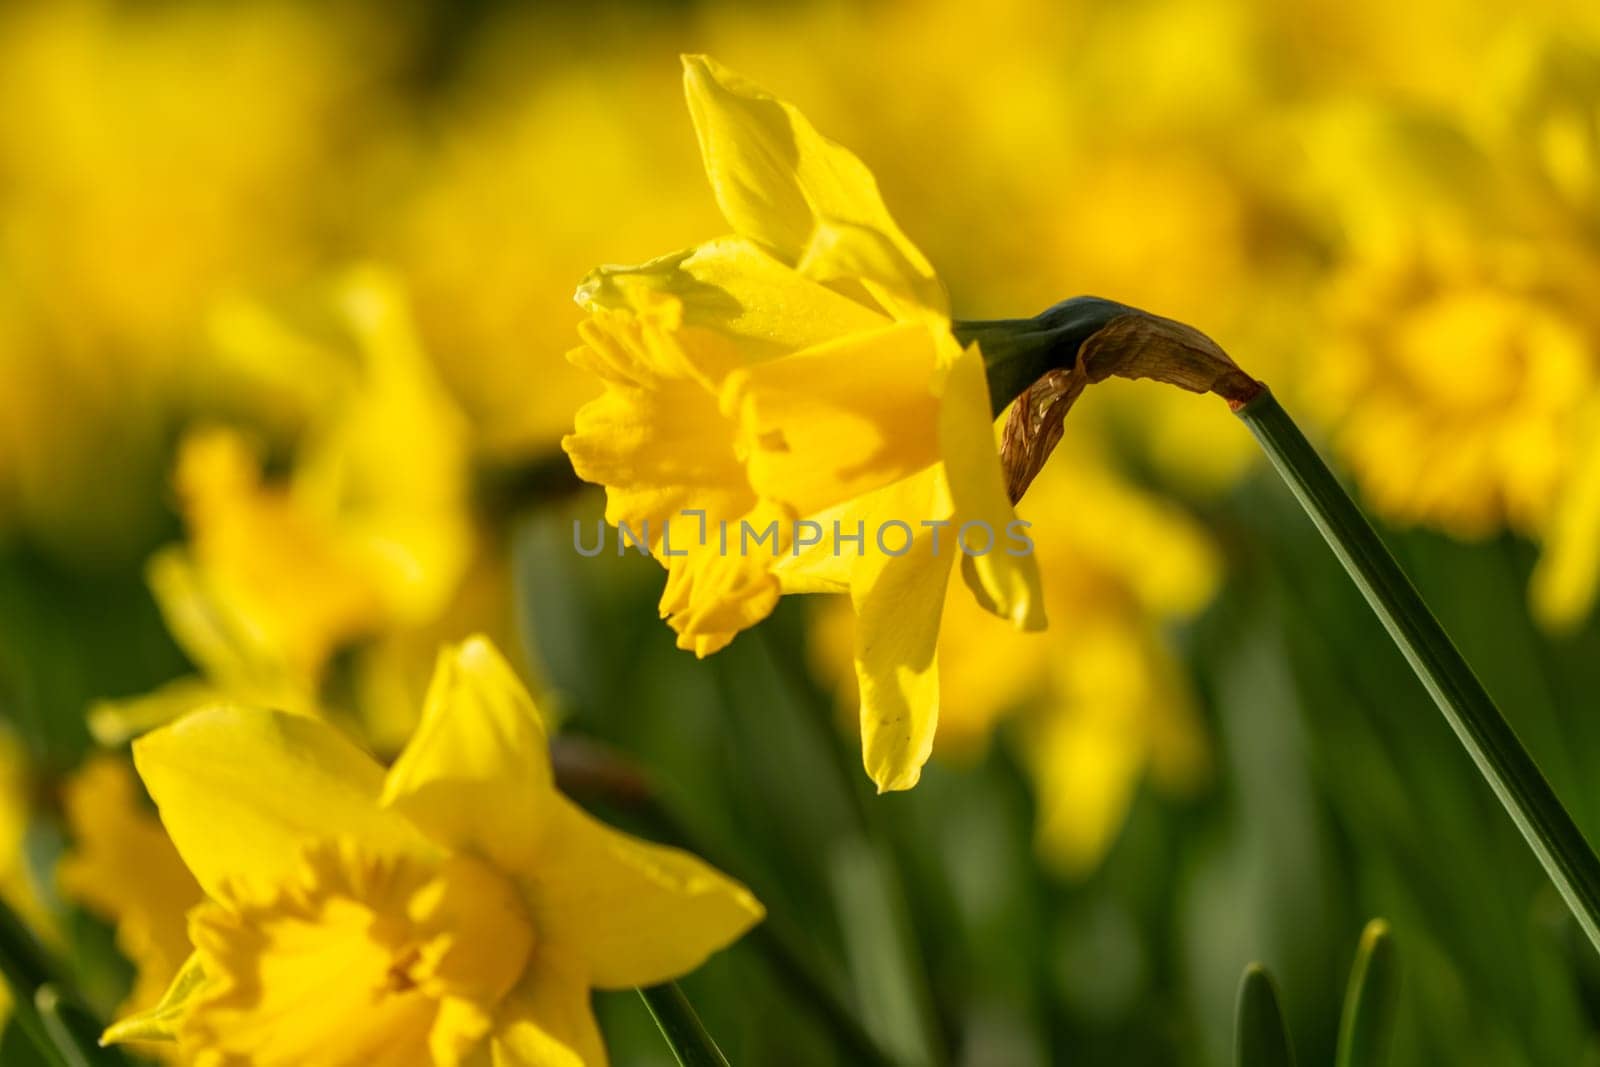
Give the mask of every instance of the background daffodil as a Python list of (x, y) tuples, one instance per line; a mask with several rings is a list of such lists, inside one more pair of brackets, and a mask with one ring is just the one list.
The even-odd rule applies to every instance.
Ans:
[[(635, 267), (601, 267), (579, 288), (578, 299), (592, 313), (572, 360), (603, 380), (605, 395), (581, 409), (565, 446), (580, 476), (607, 486), (609, 521), (645, 530), (670, 576), (660, 607), (685, 647), (705, 656), (768, 614), (782, 592), (849, 592), (860, 622), (856, 647), (865, 768), (882, 790), (914, 786), (933, 742), (939, 708), (935, 653), (941, 611), (959, 530), (970, 522), (987, 532), (989, 548), (963, 557), (962, 573), (978, 602), (1022, 628), (1044, 626), (1035, 562), (996, 546), (1015, 518), (1001, 481), (981, 354), (954, 341), (945, 293), (928, 262), (891, 219), (869, 171), (853, 154), (820, 136), (802, 114), (704, 56), (684, 58), (686, 92), (710, 182), (734, 235)], [(780, 540), (771, 556), (699, 531), (690, 544), (696, 512), (710, 528), (779, 519)], [(819, 524), (820, 545), (791, 544), (788, 525), (796, 518)], [(898, 552), (878, 540), (887, 523), (901, 524), (910, 543)], [(867, 531), (852, 549), (839, 535)], [(681, 530), (678, 546), (668, 543), (669, 523)]]
[(762, 908), (744, 889), (687, 854), (630, 838), (595, 821), (554, 789), (543, 725), (525, 690), (489, 643), (476, 638), (442, 654), (416, 736), (389, 772), (319, 720), (231, 705), (197, 711), (135, 742), (135, 761), (173, 841), (208, 897), (190, 920), (196, 954), (161, 1007), (113, 1026), (113, 1041), (175, 1036), (185, 1057), (259, 1063), (456, 1064), (481, 1047), (505, 1065), (604, 1064), (607, 1057), (589, 1005), (589, 990), (657, 984), (689, 971), (762, 918)]
[[(149, 695), (98, 706), (90, 720), (98, 736), (110, 743), (218, 699), (320, 715), (328, 708), (323, 694), (333, 657), (359, 645), (366, 651), (438, 622), (455, 603), (474, 555), (474, 533), (469, 513), (467, 429), (421, 350), (396, 281), (383, 271), (365, 267), (347, 273), (332, 289), (333, 339), (300, 335), (257, 309), (234, 307), (219, 315), (216, 343), (221, 349), (213, 388), (228, 396), (248, 392), (272, 413), (260, 437), (236, 426), (209, 426), (191, 430), (180, 444), (173, 484), (189, 537), (157, 552), (147, 567), (148, 582), (175, 639), (202, 673), (169, 683)], [(362, 713), (379, 744), (397, 745), (411, 725), (410, 712), (395, 713), (396, 694), (361, 692)], [(271, 471), (273, 422), (288, 438), (288, 472)], [(369, 655), (357, 663), (360, 683), (370, 682)]]
[(191, 952), (185, 915), (203, 900), (203, 893), (142, 796), (130, 766), (122, 758), (104, 755), (85, 765), (68, 784), (64, 797), (65, 815), (75, 842), (56, 870), (61, 892), (113, 926), (119, 950), (136, 967), (135, 981), (120, 1012), (144, 1011), (155, 1006)]

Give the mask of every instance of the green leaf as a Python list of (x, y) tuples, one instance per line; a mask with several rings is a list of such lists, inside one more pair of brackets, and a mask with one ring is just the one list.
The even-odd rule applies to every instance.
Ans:
[(1252, 964), (1246, 968), (1240, 985), (1236, 1010), (1235, 1059), (1236, 1067), (1293, 1067), (1294, 1060), (1274, 981), (1268, 971), (1261, 964)]
[(1396, 1006), (1399, 977), (1399, 965), (1388, 922), (1374, 918), (1364, 930), (1351, 975), (1344, 1005), (1336, 1063), (1337, 1067), (1382, 1067), (1387, 1062)]
[(729, 1067), (728, 1062), (706, 1029), (686, 997), (674, 982), (640, 989), (640, 994), (680, 1067)]

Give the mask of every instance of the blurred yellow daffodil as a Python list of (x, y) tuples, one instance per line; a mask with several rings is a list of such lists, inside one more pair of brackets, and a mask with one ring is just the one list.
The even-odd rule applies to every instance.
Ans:
[[(713, 191), (735, 234), (637, 267), (601, 267), (578, 290), (589, 316), (573, 359), (604, 382), (605, 394), (578, 411), (575, 432), (563, 441), (579, 475), (608, 489), (607, 520), (639, 532), (669, 573), (660, 607), (685, 649), (708, 655), (769, 613), (782, 592), (849, 592), (860, 622), (854, 656), (861, 692), (864, 762), (881, 790), (914, 786), (933, 743), (938, 703), (935, 651), (941, 607), (955, 558), (978, 602), (1021, 627), (1040, 628), (1045, 623), (1034, 561), (995, 545), (1015, 520), (1002, 480), (981, 354), (954, 341), (944, 290), (926, 260), (888, 215), (871, 174), (857, 157), (821, 136), (799, 112), (703, 56), (684, 58), (687, 97)], [(985, 532), (990, 551), (964, 552), (953, 541), (970, 524)], [(771, 546), (749, 545), (745, 532), (775, 529)]]
[(686, 853), (636, 840), (598, 823), (556, 791), (540, 715), (508, 666), (485, 640), (475, 639), (442, 654), (417, 733), (389, 772), (320, 720), (228, 705), (198, 711), (134, 743), (134, 759), (176, 847), (207, 894), (189, 922), (195, 952), (160, 1007), (112, 1026), (113, 1041), (175, 1038), (186, 1057), (203, 1062), (296, 1066), (308, 1063), (382, 1065), (493, 1063), (500, 1065), (602, 1065), (607, 1056), (589, 1004), (590, 989), (654, 985), (690, 971), (762, 918), (763, 909), (746, 890)]
[(201, 889), (184, 864), (152, 811), (143, 806), (131, 768), (120, 757), (100, 756), (87, 763), (67, 784), (64, 795), (65, 815), (75, 843), (60, 863), (57, 874), (62, 893), (113, 925), (119, 950), (135, 967), (135, 982), (121, 1010), (138, 1012), (155, 1006), (190, 953), (186, 919), (188, 911), (203, 900)]
[(355, 352), (295, 340), (262, 316), (231, 315), (221, 343), (228, 372), (266, 396), (281, 395), (304, 422), (286, 477), (269, 473), (267, 448), (239, 429), (212, 426), (191, 432), (181, 445), (174, 483), (189, 535), (185, 544), (164, 549), (149, 562), (149, 581), (171, 631), (202, 672), (201, 679), (182, 679), (149, 696), (99, 707), (91, 719), (103, 741), (117, 740), (212, 700), (226, 699), (305, 712), (317, 711), (324, 670), (333, 654), (360, 640), (430, 623), (446, 610), (472, 557), (465, 426), (415, 340), (397, 284), (381, 271), (353, 271), (338, 288), (338, 312)]
[(1482, 537), (1504, 528), (1534, 535), (1544, 527), (1568, 470), (1586, 399), (1600, 375), (1585, 323), (1520, 275), (1514, 252), (1425, 238), (1349, 268), (1334, 293), (1334, 338), (1317, 374), (1319, 402), (1335, 413), (1336, 443), (1373, 505), (1383, 514), (1404, 523), (1428, 523), (1464, 537)]

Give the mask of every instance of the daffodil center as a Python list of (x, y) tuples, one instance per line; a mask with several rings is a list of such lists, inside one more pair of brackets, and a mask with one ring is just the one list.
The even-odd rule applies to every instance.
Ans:
[(210, 984), (186, 1017), (182, 1037), (188, 1046), (261, 1065), (320, 1064), (402, 1065), (419, 1062), (419, 1049), (427, 1049), (434, 1063), (455, 1064), (487, 1035), (496, 1006), (521, 976), (533, 946), (532, 929), (513, 886), (482, 861), (454, 855), (436, 863), (366, 854), (349, 842), (335, 841), (308, 847), (296, 877), (268, 892), (206, 904), (197, 915), (197, 942)]

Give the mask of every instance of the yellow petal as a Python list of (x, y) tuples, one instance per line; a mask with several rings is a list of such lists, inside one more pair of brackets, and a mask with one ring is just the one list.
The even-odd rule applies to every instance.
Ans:
[(802, 275), (847, 291), (857, 284), (890, 316), (899, 320), (920, 320), (947, 324), (949, 319), (948, 297), (936, 277), (908, 259), (904, 248), (894, 237), (870, 226), (835, 218), (818, 218), (811, 243), (796, 269)]
[(1529, 593), (1533, 612), (1542, 625), (1556, 632), (1569, 631), (1583, 621), (1592, 610), (1600, 582), (1600, 399), (1590, 404), (1586, 419), (1589, 429), (1573, 463), (1573, 469), (1544, 536), (1544, 546), (1531, 579)]
[(148, 1009), (121, 1019), (107, 1028), (100, 1041), (104, 1045), (132, 1042), (173, 1042), (177, 1040), (179, 1026), (192, 999), (204, 990), (208, 981), (199, 953), (190, 953), (157, 1003)]
[[(980, 604), (1023, 630), (1043, 630), (1046, 620), (1038, 567), (1030, 550), (1021, 555), (1008, 531), (1017, 519), (1006, 490), (995, 442), (993, 423), (981, 356), (974, 345), (953, 358), (945, 384), (940, 409), (939, 434), (947, 477), (961, 537), (968, 550), (962, 557), (962, 575)], [(975, 554), (986, 544), (987, 552)]]
[(778, 582), (769, 572), (770, 554), (719, 551), (721, 529), (737, 540), (741, 520), (752, 520), (759, 531), (774, 517), (773, 508), (753, 491), (736, 448), (737, 426), (718, 409), (717, 396), (725, 377), (741, 361), (727, 337), (681, 329), (681, 305), (659, 295), (632, 312), (600, 308), (582, 328), (585, 345), (569, 357), (604, 380), (607, 392), (578, 411), (574, 432), (561, 442), (580, 477), (607, 487), (607, 520), (644, 543), (669, 572), (660, 610), (679, 634), (679, 644), (703, 654), (725, 645), (739, 630), (763, 618), (777, 602)]
[[(950, 568), (957, 552), (946, 530), (936, 552), (932, 544), (938, 530), (919, 529), (904, 555), (873, 554), (862, 559), (851, 579), (851, 597), (856, 612), (855, 667), (859, 688), (864, 767), (881, 792), (914, 787), (932, 748), (938, 717), (939, 695), (936, 648)], [(937, 478), (925, 476), (897, 489), (906, 514), (938, 514)]]
[(884, 206), (873, 175), (854, 154), (820, 135), (801, 113), (705, 56), (684, 56), (685, 90), (709, 179), (723, 213), (736, 232), (768, 248), (784, 263), (805, 268), (826, 264), (818, 280), (830, 280), (838, 263), (854, 260), (880, 267), (890, 288), (917, 297), (927, 307), (944, 312), (943, 294), (926, 259), (899, 229)]
[(400, 812), (447, 849), (478, 853), (510, 871), (526, 867), (549, 810), (553, 789), (546, 734), (529, 694), (508, 664), (485, 638), (477, 637), (441, 653), (416, 733), (388, 774), (381, 797), (383, 807)]
[(579, 961), (536, 950), (535, 959), (519, 985), (508, 995), (500, 1011), (490, 1045), (494, 1067), (607, 1067), (608, 1057), (591, 1007), (589, 985)]
[(541, 935), (559, 943), (585, 962), (593, 984), (601, 989), (645, 986), (671, 980), (697, 968), (707, 957), (738, 938), (764, 916), (764, 909), (746, 889), (687, 852), (642, 841), (609, 828), (561, 797), (537, 869), (531, 872), (531, 899)]
[(680, 300), (684, 325), (714, 330), (738, 338), (744, 352), (759, 359), (785, 354), (846, 334), (882, 326), (883, 316), (795, 271), (743, 237), (725, 237), (633, 267), (598, 267), (580, 285), (576, 300), (587, 309), (624, 309), (638, 305), (640, 288)]
[[(291, 680), (295, 670), (268, 631), (255, 623), (252, 613), (238, 609), (238, 599), (228, 597), (197, 565), (189, 552), (174, 545), (155, 552), (146, 566), (146, 579), (167, 627), (183, 650), (207, 678), (233, 694), (263, 695), (288, 692), (297, 688)], [(277, 707), (277, 701), (263, 701)]]
[(1145, 766), (1146, 748), (1136, 724), (1120, 721), (1116, 712), (1094, 707), (1073, 707), (1052, 716), (1036, 731), (1031, 751), (1037, 774), (1040, 808), (1036, 832), (1041, 852), (1050, 857), (1068, 874), (1079, 878), (1097, 867), (1123, 825)]
[(217, 896), (230, 879), (275, 883), (293, 871), (305, 840), (346, 833), (378, 852), (432, 853), (424, 838), (403, 817), (378, 805), (384, 770), (327, 724), (303, 716), (223, 705), (195, 712), (133, 743), (134, 762), (180, 855), (209, 896)]
[[(743, 368), (729, 375), (723, 391), (722, 410), (738, 418), (745, 445), (750, 483), (760, 495), (785, 502), (799, 515), (810, 515), (914, 474), (939, 459), (940, 405), (932, 391), (937, 351), (933, 331), (923, 323), (895, 323), (869, 332), (851, 335), (778, 359)], [(904, 516), (915, 523), (925, 516)]]

